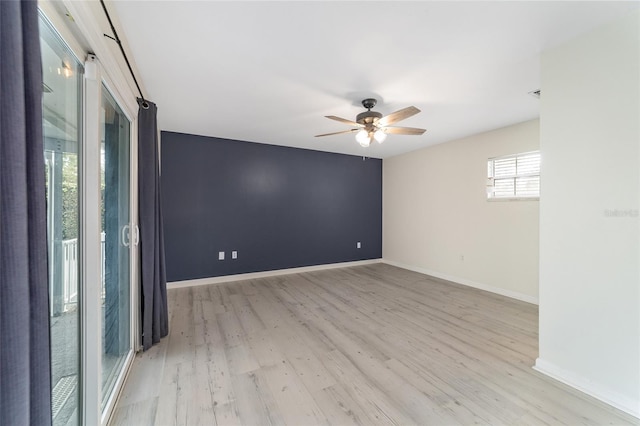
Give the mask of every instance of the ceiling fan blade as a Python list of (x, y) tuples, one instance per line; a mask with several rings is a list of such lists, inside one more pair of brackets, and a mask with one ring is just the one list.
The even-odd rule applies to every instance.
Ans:
[(413, 106), (411, 106), (406, 108), (402, 109), (385, 116), (378, 120), (378, 126), (386, 126), (392, 124), (410, 117), (422, 111)]
[(319, 137), (335, 135), (348, 133), (352, 133), (361, 130), (359, 129), (350, 129), (348, 130), (330, 133), (325, 134), (315, 135), (315, 137)]
[(410, 135), (422, 135), (427, 130), (425, 129), (406, 127), (384, 127), (384, 129), (385, 133), (389, 134)]
[(353, 121), (342, 118), (335, 116), (324, 116), (327, 118), (344, 123), (354, 126), (360, 127), (364, 127), (364, 125)]

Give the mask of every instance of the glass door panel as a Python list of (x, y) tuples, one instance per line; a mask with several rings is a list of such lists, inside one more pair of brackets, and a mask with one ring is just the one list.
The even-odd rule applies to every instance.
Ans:
[[(43, 101), (44, 157), (46, 168), (47, 223), (48, 228), (50, 323), (52, 375), (52, 412), (54, 425), (96, 424), (100, 409), (108, 415), (113, 406), (113, 395), (122, 378), (125, 363), (132, 359), (131, 319), (131, 293), (130, 170), (131, 124), (106, 87), (100, 84), (100, 68), (97, 64), (97, 79), (84, 79), (84, 68), (42, 12), (39, 22), (43, 76)], [(95, 138), (100, 128), (100, 141)], [(100, 168), (89, 166), (100, 163)]]
[(39, 22), (43, 73), (43, 112), (44, 152), (46, 167), (46, 181), (49, 269), (51, 354), (52, 370), (52, 412), (54, 425), (69, 425), (78, 424), (80, 361), (80, 326), (79, 322), (80, 306), (78, 239), (79, 234), (78, 149), (81, 132), (81, 105), (83, 68), (65, 44), (45, 20), (41, 17)]
[(100, 174), (101, 184), (102, 294), (102, 405), (103, 411), (113, 391), (117, 379), (123, 368), (128, 354), (131, 350), (130, 321), (130, 248), (131, 244), (130, 215), (130, 122), (104, 85), (102, 91), (101, 132), (101, 165)]

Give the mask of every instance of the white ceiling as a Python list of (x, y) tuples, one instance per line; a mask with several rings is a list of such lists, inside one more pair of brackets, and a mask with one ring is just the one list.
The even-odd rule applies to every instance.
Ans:
[[(351, 1), (345, 2), (141, 1), (118, 0), (111, 6), (120, 21), (119, 36), (127, 39), (146, 97), (158, 104), (160, 129), (164, 130), (382, 158), (386, 158), (442, 142), (536, 118), (540, 101), (527, 93), (540, 88), (540, 53), (566, 40), (612, 20), (638, 6), (638, 2), (591, 1), (547, 2), (373, 2)], [(423, 112), (396, 125), (427, 128), (423, 136), (390, 135), (384, 143), (365, 149), (356, 144), (353, 133), (316, 139), (313, 135), (349, 129), (346, 125), (324, 118), (327, 114), (351, 119), (364, 110), (359, 102), (366, 97), (378, 98), (377, 111), (386, 114), (413, 104)]]

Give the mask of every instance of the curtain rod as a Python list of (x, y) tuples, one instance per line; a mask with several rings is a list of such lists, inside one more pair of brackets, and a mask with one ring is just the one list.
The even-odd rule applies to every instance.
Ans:
[(132, 68), (127, 56), (122, 45), (122, 43), (119, 37), (111, 19), (110, 15), (107, 10), (104, 0), (100, 0), (102, 7), (107, 18), (114, 36), (111, 36), (107, 34), (103, 34), (104, 36), (113, 40), (117, 43), (123, 56), (132, 77), (134, 81), (139, 92), (142, 102), (141, 106), (145, 109), (149, 109), (149, 105), (145, 99)]

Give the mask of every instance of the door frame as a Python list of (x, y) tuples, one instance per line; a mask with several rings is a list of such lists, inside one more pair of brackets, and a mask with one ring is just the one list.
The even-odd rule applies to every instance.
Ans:
[[(78, 290), (80, 331), (79, 336), (80, 358), (79, 399), (80, 423), (107, 425), (120, 394), (136, 353), (140, 348), (139, 299), (139, 242), (135, 235), (138, 228), (137, 129), (137, 102), (133, 84), (121, 65), (122, 59), (117, 45), (102, 34), (105, 18), (98, 2), (90, 2), (39, 0), (38, 5), (42, 16), (54, 29), (76, 57), (85, 67), (85, 76), (82, 86), (82, 139), (78, 146), (79, 240), (79, 279)], [(101, 335), (102, 316), (100, 302), (101, 287), (100, 194), (100, 119), (101, 93), (103, 84), (117, 102), (130, 123), (130, 224), (130, 263), (130, 350), (103, 411), (101, 407), (101, 354), (102, 350)]]
[[(137, 198), (137, 118), (121, 101), (121, 96), (115, 92), (116, 87), (108, 75), (102, 75), (101, 83), (99, 84), (100, 96), (98, 100), (101, 106), (102, 92), (102, 85), (110, 93), (130, 123), (129, 170), (129, 233), (128, 238), (130, 242), (129, 259), (129, 282), (130, 310), (129, 314), (130, 334), (130, 349), (126, 357), (121, 370), (118, 375), (112, 391), (101, 413), (101, 425), (107, 425), (123, 388), (124, 383), (128, 375), (136, 353), (139, 349), (139, 328), (138, 301), (139, 275), (138, 271), (139, 253), (139, 243)], [(101, 403), (102, 395), (100, 395), (98, 406), (99, 412)], [(101, 380), (97, 383), (101, 389)]]

